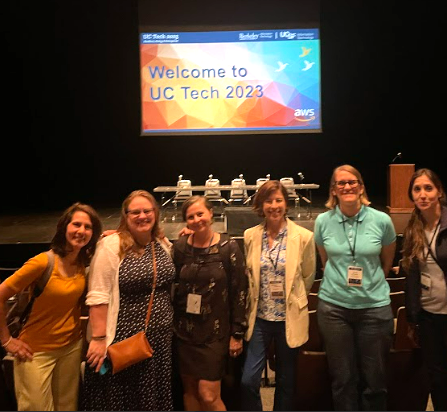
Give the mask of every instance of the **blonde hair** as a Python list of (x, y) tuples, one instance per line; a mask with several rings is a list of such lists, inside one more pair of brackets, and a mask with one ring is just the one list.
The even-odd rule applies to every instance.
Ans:
[(363, 188), (363, 193), (360, 194), (360, 200), (363, 205), (369, 206), (371, 202), (369, 200), (364, 183), (363, 179), (359, 171), (354, 167), (350, 165), (346, 164), (337, 167), (334, 169), (331, 177), (329, 191), (329, 195), (328, 199), (324, 205), (329, 209), (334, 209), (339, 203), (338, 197), (332, 193), (336, 183), (335, 177), (338, 172), (343, 171), (349, 172), (355, 176), (359, 182), (359, 183)]
[(143, 197), (152, 203), (154, 210), (154, 215), (155, 222), (151, 234), (151, 240), (153, 241), (161, 235), (161, 229), (159, 223), (159, 207), (154, 197), (148, 192), (144, 190), (135, 190), (129, 194), (123, 202), (122, 205), (120, 222), (118, 228), (120, 239), (120, 257), (122, 258), (128, 254), (132, 249), (136, 242), (135, 241), (129, 230), (127, 222), (127, 213), (129, 204), (137, 197)]

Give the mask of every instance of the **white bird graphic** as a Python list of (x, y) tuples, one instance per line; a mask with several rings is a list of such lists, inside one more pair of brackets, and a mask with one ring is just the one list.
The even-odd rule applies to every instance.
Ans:
[(302, 70), (302, 71), (306, 71), (310, 69), (315, 63), (316, 62), (310, 62), (306, 60), (304, 62), (305, 66)]
[(278, 61), (279, 68), (274, 71), (279, 72), (283, 71), (288, 64), (289, 63), (283, 63), (280, 61)]

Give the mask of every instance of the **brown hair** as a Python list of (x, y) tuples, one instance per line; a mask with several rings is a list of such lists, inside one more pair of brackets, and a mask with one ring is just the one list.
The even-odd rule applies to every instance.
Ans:
[[(424, 250), (426, 243), (426, 238), (424, 230), (425, 221), (419, 209), (415, 207), (408, 223), (404, 231), (404, 239), (402, 253), (402, 267), (407, 271), (408, 271), (412, 261), (416, 259), (420, 261), (424, 261)], [(439, 200), (442, 206), (446, 204), (446, 195), (441, 181), (437, 174), (431, 170), (426, 168), (421, 168), (414, 172), (410, 180), (408, 191), (409, 199), (414, 202), (412, 190), (416, 179), (424, 175), (432, 182), (437, 189), (440, 195)]]
[(198, 202), (201, 201), (203, 202), (205, 207), (210, 211), (212, 211), (213, 207), (211, 203), (205, 196), (201, 195), (195, 195), (190, 197), (183, 203), (182, 208), (182, 215), (183, 221), (187, 222), (187, 211), (189, 207)]
[(70, 251), (67, 247), (66, 230), (68, 225), (72, 220), (75, 213), (79, 211), (87, 214), (90, 218), (92, 225), (92, 236), (88, 244), (81, 248), (77, 258), (78, 262), (84, 266), (88, 266), (92, 257), (95, 252), (97, 242), (102, 232), (102, 224), (96, 211), (89, 205), (78, 202), (76, 202), (64, 211), (57, 224), (56, 232), (51, 243), (51, 248), (58, 256), (65, 257)]
[(329, 195), (328, 199), (324, 205), (329, 209), (334, 209), (339, 203), (338, 197), (332, 193), (334, 189), (336, 180), (335, 179), (336, 174), (341, 171), (345, 171), (350, 173), (354, 175), (359, 181), (359, 185), (363, 186), (363, 192), (360, 196), (360, 200), (362, 204), (367, 206), (371, 203), (369, 200), (361, 173), (354, 167), (350, 165), (346, 164), (337, 167), (334, 169), (331, 177), (329, 189)]
[(253, 202), (253, 209), (257, 214), (257, 215), (261, 217), (265, 217), (263, 210), (263, 205), (270, 195), (276, 191), (280, 190), (285, 200), (286, 206), (286, 211), (287, 213), (288, 194), (287, 190), (281, 182), (277, 180), (268, 180), (258, 189), (255, 195)]
[(120, 257), (124, 256), (131, 250), (135, 243), (135, 241), (129, 230), (127, 222), (127, 213), (129, 204), (137, 197), (143, 197), (152, 203), (154, 210), (154, 225), (151, 234), (152, 241), (161, 236), (161, 229), (159, 223), (159, 217), (160, 213), (158, 204), (154, 197), (148, 192), (144, 190), (135, 190), (128, 195), (122, 204), (120, 222), (118, 228), (120, 239)]

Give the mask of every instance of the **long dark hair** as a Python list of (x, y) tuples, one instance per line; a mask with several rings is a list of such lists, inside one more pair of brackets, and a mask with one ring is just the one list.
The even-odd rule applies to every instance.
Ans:
[(96, 211), (89, 205), (78, 202), (76, 202), (64, 211), (57, 224), (56, 232), (51, 243), (51, 248), (58, 256), (65, 257), (70, 251), (67, 247), (66, 231), (68, 225), (72, 220), (74, 214), (79, 211), (87, 214), (90, 218), (92, 225), (92, 236), (89, 242), (80, 251), (78, 255), (78, 262), (84, 266), (88, 266), (95, 251), (97, 242), (102, 232), (102, 224)]
[[(407, 272), (414, 258), (420, 261), (424, 261), (424, 250), (426, 243), (426, 238), (424, 230), (425, 222), (423, 217), (419, 209), (415, 207), (404, 231), (404, 239), (402, 253), (402, 266)], [(416, 179), (424, 175), (430, 180), (437, 189), (439, 193), (439, 201), (442, 205), (446, 205), (446, 195), (441, 181), (437, 174), (431, 170), (426, 168), (422, 168), (415, 171), (411, 178), (408, 189), (408, 195), (411, 201), (414, 201), (412, 192), (414, 183)]]

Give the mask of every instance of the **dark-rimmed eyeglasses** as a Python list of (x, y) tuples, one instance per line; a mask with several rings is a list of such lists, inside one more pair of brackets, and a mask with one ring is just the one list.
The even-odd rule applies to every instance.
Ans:
[(148, 216), (154, 213), (155, 209), (153, 208), (149, 208), (151, 209), (136, 209), (128, 210), (125, 212), (133, 217), (137, 217), (142, 213), (143, 213), (147, 216)]
[(339, 188), (344, 188), (348, 183), (350, 187), (353, 188), (357, 187), (359, 184), (359, 180), (343, 180), (339, 181), (335, 181), (335, 185)]

